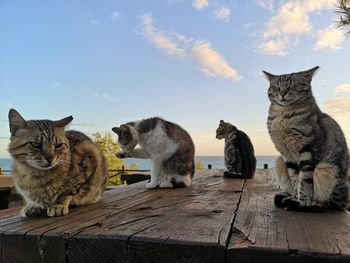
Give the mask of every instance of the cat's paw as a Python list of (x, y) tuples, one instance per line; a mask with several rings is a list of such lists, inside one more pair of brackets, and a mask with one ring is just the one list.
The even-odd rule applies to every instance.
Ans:
[(55, 217), (65, 215), (69, 213), (69, 209), (68, 206), (62, 205), (53, 205), (47, 208), (47, 216), (51, 217)]
[(158, 186), (161, 188), (174, 188), (173, 184), (170, 182), (163, 182)]
[(275, 205), (288, 211), (293, 211), (306, 212), (317, 213), (322, 212), (322, 207), (316, 204), (304, 205), (308, 203), (302, 203), (297, 200), (293, 197), (286, 193), (278, 193), (280, 194), (276, 194), (274, 199)]
[(285, 192), (283, 192), (275, 195), (274, 200), (275, 205), (278, 207), (288, 210), (292, 208), (300, 207), (299, 206), (299, 202), (293, 197), (289, 194)]
[(301, 207), (307, 207), (312, 206), (312, 200), (300, 201), (299, 199), (299, 203)]
[(158, 187), (158, 182), (151, 181), (149, 182), (144, 186), (148, 189), (153, 189)]
[(43, 209), (36, 207), (31, 206), (27, 206), (23, 208), (20, 213), (22, 217), (31, 217), (38, 216), (42, 215)]
[(117, 152), (115, 155), (116, 157), (121, 159), (126, 158), (126, 153), (123, 151), (119, 151), (121, 152)]

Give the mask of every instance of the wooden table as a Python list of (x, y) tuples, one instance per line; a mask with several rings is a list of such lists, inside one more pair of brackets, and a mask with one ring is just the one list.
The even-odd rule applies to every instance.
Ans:
[[(117, 187), (105, 193), (103, 201), (94, 205), (72, 208), (67, 216), (56, 218), (19, 218), (17, 209), (0, 210), (1, 262), (180, 262), (318, 262), (350, 262), (350, 214), (345, 211), (326, 211), (316, 214), (289, 212), (274, 207), (272, 200), (276, 189), (264, 179), (258, 178), (247, 180), (223, 179), (221, 170), (198, 170), (192, 187), (173, 190), (158, 189), (154, 190), (146, 190), (143, 182), (131, 185)], [(259, 170), (257, 174), (264, 174), (265, 170)]]

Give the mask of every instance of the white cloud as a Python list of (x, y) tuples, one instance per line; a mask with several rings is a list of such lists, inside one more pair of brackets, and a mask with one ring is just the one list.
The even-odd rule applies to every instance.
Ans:
[[(288, 0), (279, 8), (277, 14), (270, 18), (266, 24), (264, 30), (262, 43), (258, 44), (258, 49), (264, 53), (266, 53), (266, 46), (274, 46), (268, 49), (272, 51), (275, 47), (275, 52), (270, 52), (267, 54), (280, 56), (283, 55), (288, 54), (288, 49), (296, 45), (296, 39), (300, 36), (305, 36), (310, 35), (314, 30), (311, 22), (310, 15), (315, 12), (333, 8), (337, 0)], [(293, 43), (291, 45), (285, 43)]]
[(198, 65), (200, 70), (206, 74), (212, 76), (220, 77), (228, 79), (237, 80), (241, 79), (241, 77), (235, 69), (231, 67), (225, 58), (217, 51), (211, 47), (211, 43), (207, 41), (198, 41), (175, 32), (164, 32), (155, 27), (152, 14), (148, 13), (140, 17), (141, 22), (142, 34), (153, 43), (155, 44), (157, 48), (164, 50), (168, 54), (176, 56), (180, 58), (187, 58), (193, 60)]
[(165, 33), (158, 29), (154, 26), (153, 16), (149, 13), (148, 13), (146, 14), (145, 14), (140, 17), (142, 29), (142, 34), (148, 39), (156, 45), (156, 47), (163, 50), (169, 54), (172, 55), (179, 57), (185, 57), (186, 53), (184, 49), (178, 47), (178, 44), (173, 40)]
[(340, 84), (342, 85), (337, 86), (334, 91), (333, 94), (335, 95), (339, 95), (349, 93), (350, 95), (350, 84)]
[(293, 41), (291, 39), (287, 38), (284, 38), (280, 39), (274, 39), (268, 40), (260, 44), (259, 43), (258, 49), (263, 53), (268, 55), (285, 56), (288, 54), (288, 50), (291, 46), (295, 45)]
[(219, 76), (224, 78), (228, 78), (234, 80), (240, 80), (241, 76), (237, 72), (236, 70), (232, 68), (226, 60), (215, 50), (211, 46), (210, 42), (197, 41), (193, 47), (192, 52), (193, 50), (193, 55), (201, 70), (207, 74), (211, 76)]
[(333, 27), (335, 26), (331, 26), (327, 28), (322, 30), (319, 30), (317, 36), (317, 41), (314, 46), (313, 48), (315, 51), (330, 50), (336, 50), (341, 49), (341, 44), (344, 42), (345, 38), (344, 33), (338, 28)]
[(115, 11), (110, 15), (110, 19), (114, 22), (116, 22), (124, 19), (124, 16), (121, 12)]
[(255, 2), (254, 0), (255, 4), (265, 9), (272, 11), (274, 8), (274, 1), (272, 0), (255, 0)]
[(220, 7), (215, 10), (214, 11), (214, 15), (215, 19), (222, 20), (226, 21), (227, 22), (229, 21), (231, 16), (231, 12), (230, 8), (223, 6)]
[(116, 98), (111, 96), (107, 93), (99, 94), (97, 93), (93, 95), (93, 97), (105, 100), (107, 101), (118, 102), (120, 101), (119, 98)]
[(325, 101), (325, 107), (326, 105), (325, 111), (340, 121), (346, 119), (350, 118), (350, 84), (341, 84), (335, 88), (332, 95), (329, 99)]
[(198, 10), (200, 10), (208, 6), (209, 5), (209, 1), (207, 0), (194, 0), (193, 2), (193, 6)]

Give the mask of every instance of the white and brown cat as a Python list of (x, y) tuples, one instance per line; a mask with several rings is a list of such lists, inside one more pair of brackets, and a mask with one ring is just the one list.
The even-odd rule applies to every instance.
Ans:
[(195, 150), (193, 142), (189, 134), (182, 128), (178, 125), (160, 118), (155, 117), (138, 121), (127, 123), (111, 129), (118, 135), (118, 142), (123, 151), (116, 154), (117, 158), (125, 158), (130, 157), (147, 159), (151, 159), (151, 178), (150, 182), (146, 184), (146, 188), (168, 188), (187, 187), (191, 186), (195, 168), (194, 157)]

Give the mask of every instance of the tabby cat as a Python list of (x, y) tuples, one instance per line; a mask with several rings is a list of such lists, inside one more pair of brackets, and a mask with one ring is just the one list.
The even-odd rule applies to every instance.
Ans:
[(347, 144), (341, 129), (335, 120), (321, 111), (317, 105), (311, 89), (312, 78), (319, 67), (318, 66), (309, 70), (290, 74), (276, 75), (263, 71), (270, 83), (268, 95), (271, 102), (267, 124), (269, 133), (276, 148), (282, 155), (277, 159), (275, 168), (277, 177), (284, 192), (275, 196), (275, 204), (288, 210), (319, 211), (323, 208), (344, 208), (348, 205), (349, 189), (348, 182), (349, 154)]
[(13, 160), (13, 166), (12, 173), (15, 185), (18, 191), (24, 198), (26, 202), (26, 206), (22, 209), (21, 214), (24, 216), (46, 215), (51, 217), (64, 215), (69, 212), (69, 205), (82, 205), (95, 203), (101, 199), (101, 195), (108, 183), (108, 171), (106, 162), (99, 149), (88, 137), (81, 133), (76, 131), (65, 131), (65, 127), (73, 120), (72, 116), (56, 121), (46, 120), (32, 120), (26, 121), (16, 110), (12, 109), (9, 112), (9, 123), (11, 135), (9, 147), (9, 151)]
[(252, 144), (248, 136), (244, 132), (239, 130), (233, 125), (227, 122), (220, 120), (219, 126), (216, 131), (216, 138), (220, 140), (225, 138), (225, 149), (224, 147), (225, 166), (227, 170), (223, 173), (225, 177), (236, 178), (252, 178), (254, 175), (256, 167), (256, 159), (254, 155), (254, 149)]
[[(195, 168), (194, 161), (194, 153), (195, 151), (193, 142), (189, 134), (182, 128), (178, 125), (159, 118), (156, 117), (124, 124), (119, 127), (112, 128), (113, 131), (118, 134), (118, 142), (123, 151), (116, 154), (117, 158), (125, 158), (129, 157), (151, 159), (151, 178), (150, 182), (146, 184), (146, 188), (154, 188), (158, 187), (163, 188), (186, 187), (191, 186)], [(135, 148), (138, 144), (140, 147)]]

